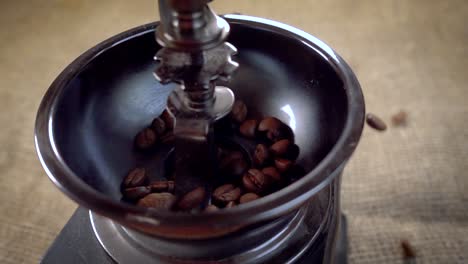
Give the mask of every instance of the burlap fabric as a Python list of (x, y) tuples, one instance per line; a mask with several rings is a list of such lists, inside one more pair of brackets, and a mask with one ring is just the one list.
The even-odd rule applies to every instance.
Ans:
[[(389, 121), (391, 115), (403, 108), (409, 112), (408, 126), (398, 128), (390, 126), (387, 132), (381, 133), (366, 128), (357, 151), (346, 169), (342, 188), (343, 208), (349, 219), (350, 263), (402, 263), (399, 241), (407, 238), (416, 250), (418, 263), (468, 263), (468, 45), (468, 2), (464, 0), (379, 0), (295, 0), (291, 1), (271, 0), (216, 0), (214, 6), (219, 13), (237, 12), (276, 19), (303, 29), (326, 41), (346, 59), (355, 71), (362, 85), (368, 109)], [(51, 82), (64, 67), (82, 52), (104, 39), (124, 30), (156, 19), (155, 0), (138, 1), (110, 0), (97, 1), (85, 0), (13, 1), (0, 1), (0, 174), (0, 263), (36, 263), (77, 206), (57, 190), (45, 175), (36, 157), (32, 133), (35, 114), (42, 96)]]

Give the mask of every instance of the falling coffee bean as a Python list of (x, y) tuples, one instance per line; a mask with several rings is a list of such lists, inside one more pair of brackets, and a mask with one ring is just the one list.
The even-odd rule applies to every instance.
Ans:
[(230, 202), (226, 204), (225, 208), (231, 208), (236, 206), (236, 202), (234, 201), (230, 201)]
[(157, 136), (154, 130), (150, 128), (146, 128), (144, 129), (138, 133), (135, 139), (135, 144), (138, 149), (142, 150), (146, 150), (152, 148), (155, 144), (157, 140)]
[(240, 198), (239, 203), (242, 204), (255, 200), (261, 197), (254, 193), (247, 193), (243, 195)]
[(151, 183), (150, 184), (149, 186), (151, 190), (151, 192), (167, 192), (171, 193), (174, 192), (175, 185), (174, 181), (169, 181), (163, 180), (161, 181), (155, 181)]
[(239, 129), (240, 134), (248, 138), (253, 138), (256, 136), (256, 132), (258, 124), (258, 121), (253, 119), (252, 119), (244, 121), (240, 126)]
[(188, 210), (193, 209), (200, 206), (204, 199), (206, 193), (204, 188), (202, 187), (198, 187), (182, 196), (179, 200), (177, 204), (177, 207), (182, 210)]
[(372, 128), (379, 131), (385, 131), (387, 128), (387, 126), (384, 121), (375, 115), (371, 113), (368, 113), (366, 116), (366, 123)]
[(130, 201), (135, 201), (147, 195), (151, 192), (151, 188), (150, 188), (147, 186), (139, 186), (137, 187), (133, 187), (124, 189), (123, 194), (125, 198), (126, 199)]
[(247, 115), (247, 107), (243, 101), (237, 100), (236, 100), (233, 105), (230, 115), (232, 119), (238, 123), (242, 123), (245, 119)]
[(219, 210), (220, 209), (216, 206), (212, 204), (210, 205), (208, 205), (205, 209), (204, 211), (207, 212), (214, 212)]
[(123, 183), (123, 187), (125, 188), (141, 186), (146, 185), (148, 179), (146, 175), (146, 170), (143, 168), (136, 168), (132, 170), (131, 170), (125, 178), (124, 177)]
[(157, 135), (161, 135), (165, 132), (166, 128), (166, 126), (164, 120), (161, 118), (158, 117), (154, 119), (151, 124), (151, 128), (155, 131)]
[(267, 185), (267, 180), (265, 176), (260, 170), (256, 169), (249, 169), (244, 175), (242, 179), (243, 185), (245, 189), (251, 192), (257, 193), (257, 194), (261, 193), (266, 189)]
[(171, 209), (176, 201), (176, 197), (172, 194), (168, 193), (151, 193), (140, 199), (137, 203), (138, 206), (153, 208), (164, 209)]
[(282, 158), (276, 158), (274, 164), (275, 162), (275, 166), (278, 170), (278, 171), (282, 173), (288, 171), (288, 170), (293, 164), (293, 162), (289, 160)]
[(403, 251), (403, 258), (406, 260), (410, 259), (414, 259), (416, 256), (415, 252), (413, 248), (409, 242), (408, 240), (402, 240), (401, 243), (401, 247)]
[(261, 172), (267, 177), (269, 182), (276, 183), (280, 182), (281, 180), (281, 176), (279, 171), (274, 167), (265, 167), (267, 168), (263, 168)]
[(263, 167), (269, 161), (271, 156), (270, 153), (270, 152), (267, 146), (263, 144), (258, 144), (255, 149), (254, 151), (253, 158), (253, 162), (255, 166), (259, 167)]
[(400, 110), (399, 112), (392, 116), (392, 124), (395, 126), (405, 126), (407, 122), (407, 112)]
[(232, 184), (225, 184), (215, 189), (212, 196), (214, 201), (220, 204), (226, 204), (232, 201), (234, 201), (238, 200), (241, 195), (241, 189), (237, 187)]
[(226, 176), (238, 177), (242, 175), (248, 168), (248, 164), (244, 157), (242, 153), (238, 151), (234, 151), (229, 153), (221, 160), (219, 165), (220, 173)]

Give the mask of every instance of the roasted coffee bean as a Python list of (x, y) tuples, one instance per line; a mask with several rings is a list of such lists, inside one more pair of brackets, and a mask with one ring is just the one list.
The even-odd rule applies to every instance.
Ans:
[(266, 137), (273, 142), (280, 141), (278, 140), (285, 139), (292, 139), (293, 137), (293, 133), (289, 126), (288, 126), (275, 117), (269, 117), (265, 118), (259, 123), (258, 127), (258, 131), (262, 133), (266, 134)]
[(204, 188), (202, 187), (198, 187), (182, 196), (179, 200), (177, 204), (177, 207), (182, 210), (188, 210), (193, 209), (199, 206), (200, 206), (204, 199), (206, 193)]
[(267, 146), (263, 144), (258, 144), (255, 149), (253, 156), (253, 161), (254, 165), (258, 167), (262, 167), (269, 162), (269, 161), (271, 157), (270, 152)]
[(229, 176), (237, 177), (242, 175), (248, 168), (248, 164), (244, 157), (242, 153), (238, 151), (234, 151), (227, 154), (226, 155), (220, 162), (219, 168), (221, 173), (221, 174)]
[(172, 113), (170, 113), (166, 108), (162, 113), (160, 117), (164, 122), (165, 124), (166, 130), (173, 130), (174, 128), (175, 123), (175, 119)]
[(279, 156), (279, 157), (283, 156), (287, 153), (289, 149), (293, 144), (290, 140), (286, 139), (283, 139), (276, 142), (270, 146), (270, 150), (275, 156)]
[(238, 200), (241, 195), (241, 189), (237, 187), (232, 184), (225, 184), (215, 189), (212, 196), (214, 201), (221, 204), (226, 204), (229, 202)]
[(230, 115), (233, 120), (238, 123), (242, 123), (245, 119), (247, 115), (247, 107), (243, 101), (237, 100), (236, 100), (233, 105)]
[(242, 204), (255, 200), (259, 198), (260, 198), (260, 196), (254, 193), (247, 193), (243, 195), (240, 198), (239, 203)]
[(260, 170), (256, 169), (249, 169), (244, 175), (242, 179), (243, 185), (245, 189), (251, 192), (257, 193), (257, 194), (261, 193), (266, 189), (267, 185), (267, 180), (265, 176)]
[(135, 144), (138, 149), (142, 150), (146, 150), (151, 148), (155, 145), (157, 140), (157, 136), (154, 130), (150, 128), (146, 128), (144, 129), (138, 133), (135, 139)]
[(379, 131), (385, 131), (387, 128), (387, 126), (384, 121), (375, 115), (371, 113), (368, 113), (366, 116), (366, 123), (372, 128)]
[(162, 135), (166, 130), (166, 126), (164, 120), (161, 118), (158, 117), (154, 119), (151, 124), (151, 128), (155, 131), (157, 135)]
[(235, 201), (231, 201), (224, 207), (227, 208), (231, 208), (236, 206), (237, 205)]
[(174, 181), (160, 180), (162, 181), (155, 181), (151, 183), (150, 184), (149, 186), (151, 190), (151, 192), (167, 192), (171, 193), (174, 191), (175, 185)]
[(173, 145), (175, 142), (175, 136), (173, 132), (172, 131), (168, 131), (168, 132), (161, 136), (160, 141), (162, 144), (169, 145)]
[(282, 173), (287, 171), (293, 164), (293, 162), (289, 160), (282, 158), (276, 158), (274, 164), (275, 162), (275, 166), (278, 170), (278, 171)]
[(395, 126), (402, 126), (406, 125), (407, 121), (407, 112), (400, 110), (399, 112), (392, 116), (392, 124)]
[(216, 206), (212, 204), (210, 205), (208, 205), (205, 209), (204, 211), (207, 212), (214, 212), (219, 210), (220, 209)]
[(290, 140), (288, 139), (283, 139), (274, 143), (270, 148), (271, 154), (272, 152), (274, 156), (286, 158), (291, 160), (295, 160), (299, 154), (299, 147)]
[(262, 169), (262, 173), (267, 177), (269, 182), (276, 183), (280, 182), (281, 180), (281, 176), (279, 171), (274, 167), (267, 167)]
[(128, 200), (133, 201), (137, 200), (147, 195), (151, 192), (151, 189), (147, 186), (140, 186), (136, 187), (133, 187), (124, 189), (123, 193), (124, 197)]
[(269, 130), (278, 128), (284, 124), (278, 119), (274, 117), (267, 117), (263, 119), (262, 119), (258, 126), (258, 131), (263, 132), (269, 131)]
[(404, 240), (402, 240), (401, 243), (401, 247), (403, 251), (403, 257), (405, 260), (410, 259), (414, 259), (416, 256), (415, 252), (413, 248), (409, 242), (410, 241)]
[(151, 193), (140, 199), (137, 204), (139, 206), (152, 208), (165, 209), (171, 209), (176, 201), (176, 197), (172, 194), (168, 193)]
[(146, 170), (143, 168), (136, 168), (132, 170), (131, 170), (125, 178), (124, 177), (123, 183), (123, 187), (125, 188), (141, 186), (146, 185), (148, 179), (146, 175)]
[(256, 136), (256, 132), (258, 124), (258, 121), (253, 119), (252, 119), (244, 121), (240, 126), (239, 129), (240, 134), (248, 138), (253, 138)]

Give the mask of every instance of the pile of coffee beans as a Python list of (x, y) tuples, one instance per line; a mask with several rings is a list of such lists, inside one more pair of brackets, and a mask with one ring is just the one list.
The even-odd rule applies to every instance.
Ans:
[[(218, 173), (220, 178), (217, 182), (221, 183), (212, 190), (208, 205), (202, 208), (203, 202), (207, 200), (208, 191), (203, 187), (199, 187), (179, 197), (174, 196), (175, 182), (171, 180), (162, 180), (150, 182), (145, 168), (136, 168), (131, 170), (123, 180), (121, 190), (123, 195), (123, 199), (139, 206), (179, 211), (200, 211), (211, 212), (249, 202), (276, 191), (305, 174), (304, 170), (295, 163), (300, 151), (298, 146), (294, 142), (294, 135), (290, 127), (275, 117), (266, 117), (260, 120), (247, 118), (248, 110), (246, 105), (241, 101), (236, 101), (228, 118), (232, 132), (250, 141), (254, 147), (251, 153), (244, 153), (239, 149), (231, 148), (221, 145), (217, 147)], [(135, 148), (143, 152), (156, 148), (158, 144), (170, 144), (175, 139), (172, 132), (174, 125), (174, 118), (168, 111), (164, 111), (161, 116), (155, 118), (149, 127), (145, 128), (135, 136)]]

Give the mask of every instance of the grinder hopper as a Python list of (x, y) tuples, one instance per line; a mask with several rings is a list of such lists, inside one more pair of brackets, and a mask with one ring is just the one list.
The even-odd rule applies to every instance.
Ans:
[[(106, 228), (108, 222), (126, 232), (128, 241), (119, 244), (130, 248), (132, 243), (145, 248), (145, 260), (152, 258), (172, 263), (194, 260), (198, 262), (220, 260), (242, 263), (267, 262), (274, 257), (283, 256), (285, 262), (297, 260), (311, 245), (310, 241), (325, 229), (329, 235), (324, 244), (333, 244), (339, 220), (339, 183), (344, 165), (356, 147), (362, 131), (364, 116), (364, 101), (358, 81), (348, 65), (334, 51), (321, 41), (302, 31), (274, 21), (241, 15), (226, 15), (226, 19), (232, 28), (228, 40), (239, 50), (235, 60), (241, 65), (228, 84), (237, 96), (244, 100), (253, 114), (277, 116), (294, 130), (296, 142), (302, 150), (297, 162), (308, 171), (305, 176), (281, 190), (256, 201), (227, 210), (201, 214), (189, 214), (150, 210), (121, 202), (119, 188), (126, 171), (140, 164), (162, 169), (168, 152), (149, 158), (134, 152), (132, 146), (134, 135), (164, 110), (171, 84), (162, 85), (153, 78), (152, 73), (155, 67), (153, 56), (160, 47), (154, 42), (154, 23), (135, 28), (111, 38), (84, 53), (62, 72), (50, 87), (39, 108), (36, 122), (35, 141), (40, 160), (50, 179), (66, 194), (82, 206), (92, 211), (95, 230), (102, 244), (117, 262), (126, 258), (117, 252), (110, 252), (109, 241), (95, 227)], [(319, 224), (313, 227), (305, 221), (311, 217), (310, 205), (326, 192), (325, 213), (318, 218)], [(285, 234), (297, 234), (300, 223), (311, 228), (298, 240), (276, 240), (271, 244), (272, 230), (285, 230)], [(256, 241), (230, 250), (213, 246), (234, 241), (241, 244), (252, 239)], [(194, 251), (179, 251), (184, 247), (204, 247)], [(268, 243), (268, 250), (258, 251)], [(209, 250), (207, 245), (212, 245), (217, 251)], [(165, 250), (152, 249), (159, 246)]]

